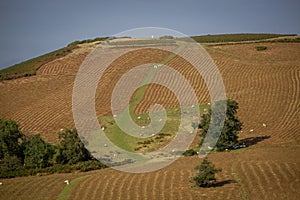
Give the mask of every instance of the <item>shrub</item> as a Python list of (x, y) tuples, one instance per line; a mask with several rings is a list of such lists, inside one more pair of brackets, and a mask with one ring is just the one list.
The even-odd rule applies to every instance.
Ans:
[(267, 49), (267, 47), (265, 46), (257, 46), (255, 47), (257, 51), (263, 51)]
[(197, 173), (195, 177), (193, 179), (198, 187), (209, 187), (213, 186), (214, 182), (216, 181), (215, 174), (216, 173), (220, 172), (222, 170), (219, 168), (215, 168), (214, 164), (212, 164), (206, 157), (201, 164), (197, 166), (196, 167)]
[(189, 149), (185, 151), (182, 155), (186, 156), (190, 156), (197, 155), (197, 152), (196, 151), (192, 149)]

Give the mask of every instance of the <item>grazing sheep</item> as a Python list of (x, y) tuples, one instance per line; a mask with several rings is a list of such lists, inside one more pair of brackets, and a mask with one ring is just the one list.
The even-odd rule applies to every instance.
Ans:
[(64, 182), (68, 185), (69, 185), (69, 180), (65, 180)]
[(266, 127), (266, 124), (265, 123), (261, 124), (265, 127)]
[(255, 130), (251, 129), (250, 128), (250, 132), (253, 132)]

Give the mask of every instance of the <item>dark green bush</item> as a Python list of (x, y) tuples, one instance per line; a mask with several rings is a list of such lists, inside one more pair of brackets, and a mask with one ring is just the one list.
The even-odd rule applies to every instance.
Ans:
[(209, 187), (213, 186), (216, 180), (215, 175), (217, 173), (222, 171), (222, 169), (220, 168), (216, 168), (212, 162), (211, 162), (207, 160), (209, 159), (205, 158), (200, 165), (196, 166), (197, 173), (195, 177), (193, 177), (193, 179), (198, 187)]
[(185, 151), (182, 155), (186, 156), (190, 156), (197, 155), (197, 152), (196, 151), (192, 149), (189, 149)]
[(267, 47), (265, 46), (257, 46), (255, 47), (257, 51), (263, 51), (267, 49)]

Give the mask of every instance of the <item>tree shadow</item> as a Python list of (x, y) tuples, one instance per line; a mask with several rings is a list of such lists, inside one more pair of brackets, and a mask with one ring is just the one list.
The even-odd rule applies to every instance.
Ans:
[(215, 183), (210, 186), (212, 187), (221, 187), (227, 184), (236, 183), (238, 183), (234, 180), (223, 180), (225, 181), (221, 181), (215, 182)]
[(264, 140), (271, 138), (271, 136), (259, 136), (257, 137), (251, 137), (240, 140), (239, 143), (244, 143), (248, 146), (251, 146), (256, 144)]

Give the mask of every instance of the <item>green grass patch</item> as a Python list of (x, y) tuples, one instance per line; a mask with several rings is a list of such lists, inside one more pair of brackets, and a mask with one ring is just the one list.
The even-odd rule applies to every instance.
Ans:
[[(129, 135), (121, 130), (115, 120), (113, 116), (105, 116), (100, 119), (102, 126), (106, 127), (105, 131), (104, 131), (109, 140), (117, 146), (125, 150), (132, 152), (138, 151), (142, 152), (151, 151), (166, 144), (169, 140), (173, 138), (178, 131), (181, 121), (181, 110), (178, 108), (174, 108), (170, 109), (166, 109), (167, 118), (165, 123), (162, 129), (157, 133), (152, 133), (156, 135), (145, 138), (136, 137)], [(132, 119), (139, 127), (145, 126), (145, 130), (147, 125), (151, 124), (151, 120), (148, 114), (131, 114)], [(203, 113), (203, 110), (208, 108), (208, 105), (199, 105), (199, 112)], [(192, 128), (192, 121), (190, 125)], [(190, 109), (196, 109), (196, 107)], [(160, 123), (159, 121), (155, 123)]]
[[(157, 146), (159, 140), (161, 140), (166, 136), (173, 136), (178, 130), (180, 122), (180, 114), (179, 109), (170, 109), (166, 111), (167, 113), (167, 119), (165, 124), (160, 132), (155, 136), (148, 138), (143, 138), (135, 137), (123, 132), (119, 127), (112, 116), (106, 116), (101, 118), (101, 125), (106, 127), (105, 133), (109, 140), (116, 145), (121, 148), (128, 151), (134, 152), (136, 148), (140, 144), (147, 144), (148, 147)], [(135, 114), (131, 114), (131, 117), (135, 123), (141, 127), (150, 124), (150, 119), (148, 114), (141, 114), (139, 115)], [(142, 134), (142, 127), (141, 132)], [(144, 128), (147, 129), (147, 127)]]

